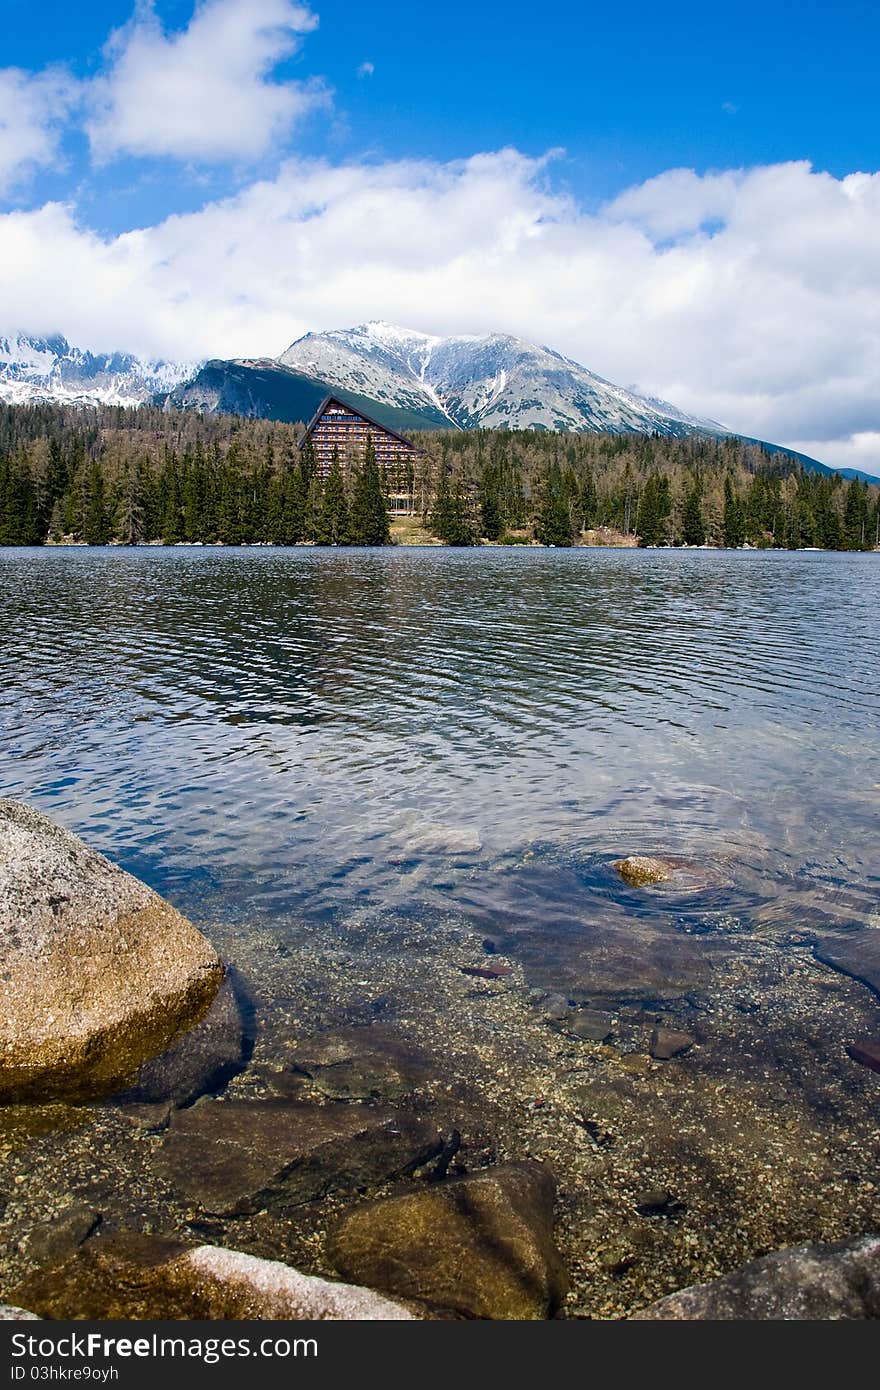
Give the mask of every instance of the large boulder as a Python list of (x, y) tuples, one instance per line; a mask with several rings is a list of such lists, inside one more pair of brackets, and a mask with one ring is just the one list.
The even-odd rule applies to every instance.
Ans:
[(177, 1239), (126, 1234), (109, 1239), (96, 1237), (65, 1262), (32, 1278), (25, 1286), (27, 1300), (40, 1316), (52, 1319), (343, 1320), (403, 1320), (414, 1316), (407, 1308), (369, 1290), (306, 1275), (284, 1264), (213, 1246), (188, 1247)]
[(557, 1308), (566, 1290), (566, 1277), (552, 1237), (555, 1182), (548, 1168), (537, 1162), (510, 1163), (355, 1208), (342, 1221), (328, 1244), (332, 1261), (343, 1276), (407, 1299), (414, 1299), (470, 1317), (492, 1319), (544, 1319)]
[(354, 1104), (313, 1105), (278, 1100), (256, 1101), (204, 1100), (189, 1108), (175, 1112), (156, 1161), (157, 1167), (177, 1190), (207, 1213), (231, 1216), (249, 1214), (264, 1208), (283, 1211), (322, 1196), (329, 1190), (353, 1190), (410, 1172), (440, 1152), (444, 1144), (435, 1124), (408, 1111)]
[(164, 1051), (206, 1012), (223, 979), (223, 964), (200, 932), (157, 894), (34, 809), (9, 800), (0, 802), (0, 1101), (107, 1093), (131, 1081), (144, 1061)]
[(663, 1298), (633, 1316), (643, 1320), (828, 1320), (880, 1318), (880, 1237), (874, 1235), (831, 1244), (807, 1244), (778, 1251), (745, 1265), (741, 1269), (712, 1282), (688, 1288)]

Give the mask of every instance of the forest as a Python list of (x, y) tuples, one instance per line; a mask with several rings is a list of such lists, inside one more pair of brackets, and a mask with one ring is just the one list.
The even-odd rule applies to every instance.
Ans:
[(449, 545), (537, 543), (562, 547), (608, 539), (647, 546), (697, 545), (870, 550), (880, 546), (880, 487), (805, 470), (797, 458), (740, 439), (497, 431), (433, 432), (413, 437), (421, 451), (399, 477), (387, 478), (376, 465), (372, 447), (361, 461), (337, 457), (326, 480), (319, 478), (312, 449), (296, 447), (305, 427), (232, 416), (109, 407), (96, 409), (43, 405), (0, 407), (0, 545), (177, 543), (383, 545), (393, 541), (388, 494), (407, 498), (408, 509), (430, 536)]

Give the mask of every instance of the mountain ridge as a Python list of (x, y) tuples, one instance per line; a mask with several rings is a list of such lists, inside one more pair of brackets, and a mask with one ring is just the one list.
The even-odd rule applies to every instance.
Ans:
[[(0, 403), (140, 406), (149, 403), (172, 409), (225, 413), (290, 422), (309, 419), (327, 394), (341, 394), (355, 406), (397, 431), (499, 429), (659, 435), (680, 438), (696, 433), (721, 438), (735, 434), (716, 421), (688, 414), (671, 403), (614, 384), (553, 349), (504, 333), (438, 336), (376, 320), (350, 328), (303, 334), (278, 356), (182, 362), (142, 358), (123, 352), (97, 354), (71, 346), (61, 334), (33, 338), (21, 333), (0, 337)], [(812, 471), (877, 482), (877, 478), (859, 469), (835, 469), (788, 447), (736, 435), (796, 459)]]
[(197, 362), (176, 363), (161, 359), (143, 359), (124, 352), (96, 354), (70, 345), (62, 334), (39, 337), (15, 333), (0, 337), (0, 401), (11, 404), (52, 404), (134, 406), (153, 402), (157, 396), (168, 392), (199, 368)]

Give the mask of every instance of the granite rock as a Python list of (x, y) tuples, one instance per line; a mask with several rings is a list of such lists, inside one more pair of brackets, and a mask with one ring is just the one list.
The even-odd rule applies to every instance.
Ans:
[(205, 1212), (217, 1215), (245, 1215), (265, 1208), (281, 1212), (319, 1197), (331, 1190), (356, 1190), (412, 1171), (442, 1150), (442, 1140), (434, 1124), (408, 1111), (352, 1104), (312, 1105), (281, 1100), (227, 1101), (204, 1098), (192, 1107), (175, 1112), (155, 1161), (158, 1169), (176, 1189)]
[(413, 1299), (469, 1317), (492, 1319), (543, 1319), (556, 1310), (566, 1291), (566, 1276), (552, 1237), (555, 1182), (548, 1168), (534, 1161), (501, 1165), (412, 1192), (363, 1205), (346, 1215), (329, 1241), (329, 1254), (343, 1276), (407, 1299)]
[(829, 1320), (880, 1318), (880, 1236), (870, 1235), (831, 1244), (807, 1244), (778, 1251), (756, 1260), (719, 1279), (669, 1295), (634, 1315), (643, 1320)]
[(404, 1320), (413, 1317), (411, 1310), (370, 1290), (303, 1274), (285, 1264), (214, 1246), (189, 1247), (176, 1239), (127, 1234), (107, 1239), (97, 1236), (64, 1263), (35, 1276), (26, 1284), (27, 1298), (42, 1316), (55, 1319), (242, 1320)]
[(0, 1101), (107, 1093), (131, 1080), (143, 1062), (165, 1050), (206, 1012), (223, 979), (223, 964), (200, 932), (157, 894), (34, 809), (10, 800), (1, 800), (0, 813)]

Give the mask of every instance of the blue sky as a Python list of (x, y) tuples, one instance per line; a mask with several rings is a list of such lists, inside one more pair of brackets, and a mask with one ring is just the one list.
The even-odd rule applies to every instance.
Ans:
[[(599, 200), (671, 167), (722, 168), (804, 159), (837, 175), (878, 166), (880, 5), (859, 0), (832, 6), (820, 3), (632, 3), (624, 7), (575, 3), (483, 5), (449, 0), (439, 7), (388, 1), (370, 4), (328, 0), (319, 6), (320, 24), (301, 52), (275, 68), (276, 79), (319, 74), (334, 91), (334, 106), (305, 123), (289, 143), (301, 152), (330, 157), (450, 159), (511, 144), (532, 155), (560, 146), (567, 154), (557, 173), (583, 201)], [(111, 0), (81, 5), (2, 0), (2, 64), (37, 70), (51, 63), (66, 63), (82, 78), (96, 73), (108, 34), (129, 20), (134, 5)], [(158, 179), (146, 160), (124, 160), (89, 177), (82, 194), (102, 228), (118, 230), (203, 201), (205, 189), (228, 190), (256, 169), (215, 167), (195, 189), (190, 176), (167, 166)], [(42, 192), (57, 197), (88, 169), (85, 142), (72, 137), (67, 143), (74, 162), (61, 178), (43, 178)], [(187, 0), (159, 0), (154, 9), (169, 29), (186, 27), (194, 6)], [(268, 161), (281, 155), (287, 142), (279, 142)], [(370, 77), (358, 73), (365, 62), (374, 65)]]
[(278, 353), (296, 334), (381, 316), (437, 332), (502, 329), (547, 341), (613, 379), (655, 392), (742, 430), (800, 445), (832, 461), (876, 468), (880, 454), (880, 304), (877, 62), (880, 9), (875, 3), (649, 4), (442, 5), (316, 3), (309, 9), (293, 0), (168, 0), (80, 5), (0, 0), (0, 258), (0, 330), (59, 331), (95, 347), (120, 346), (174, 356)]

